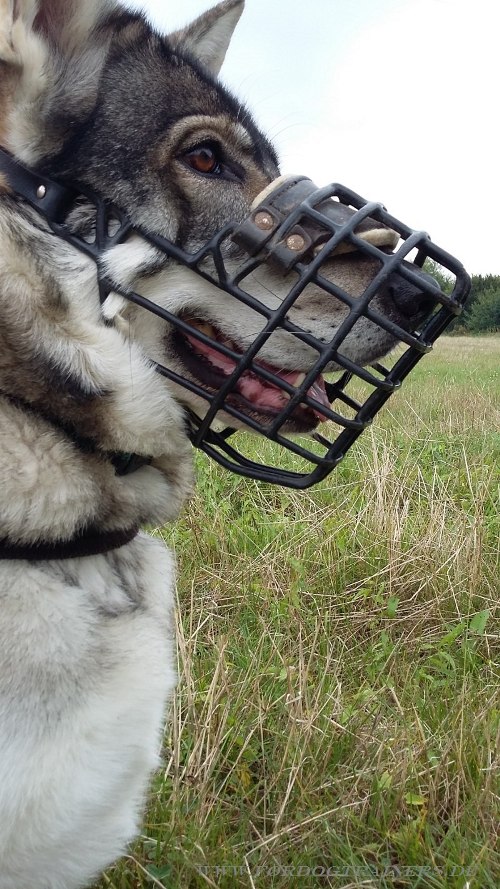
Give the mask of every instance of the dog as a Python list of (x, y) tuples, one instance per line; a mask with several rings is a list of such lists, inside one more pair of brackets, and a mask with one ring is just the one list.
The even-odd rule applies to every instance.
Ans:
[[(136, 834), (152, 770), (157, 765), (165, 708), (176, 686), (173, 611), (174, 560), (163, 544), (137, 528), (174, 521), (194, 484), (186, 411), (206, 412), (204, 399), (157, 374), (154, 362), (160, 362), (214, 390), (231, 370), (212, 348), (111, 292), (101, 306), (94, 261), (52, 233), (44, 218), (20, 198), (6, 174), (0, 175), (0, 889), (73, 889), (87, 885), (120, 855)], [(280, 175), (276, 153), (243, 106), (216, 81), (244, 0), (224, 0), (184, 29), (166, 37), (155, 32), (142, 15), (125, 9), (113, 0), (0, 0), (0, 147), (24, 165), (58, 181), (85, 183), (141, 225), (194, 252), (229, 220), (244, 220), (256, 196)], [(105, 258), (108, 273), (219, 341), (242, 351), (262, 327), (261, 317), (192, 271), (164, 257), (137, 236), (111, 249)], [(261, 359), (289, 379), (302, 379), (316, 357), (307, 344), (278, 329), (265, 343)], [(320, 340), (327, 342), (345, 318), (345, 305), (310, 286), (294, 310)], [(371, 363), (394, 346), (393, 335), (362, 318), (345, 342), (346, 356), (362, 364)], [(370, 256), (335, 256), (328, 265), (328, 278), (361, 294), (375, 273)], [(246, 379), (234, 397), (247, 416), (267, 419), (282, 395)], [(412, 325), (423, 308), (408, 289), (397, 298), (387, 292), (376, 295), (380, 309), (401, 324)], [(275, 272), (260, 270), (249, 283), (267, 306), (278, 306), (290, 284)], [(91, 224), (84, 199), (73, 212), (72, 225), (86, 238)], [(304, 432), (315, 423), (312, 411), (291, 416), (290, 431)], [(377, 231), (390, 250), (393, 235)]]

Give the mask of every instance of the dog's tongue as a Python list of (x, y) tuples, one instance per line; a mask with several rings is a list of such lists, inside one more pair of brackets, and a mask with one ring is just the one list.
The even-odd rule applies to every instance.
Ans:
[[(236, 389), (247, 401), (262, 409), (269, 408), (279, 411), (285, 407), (290, 397), (288, 393), (273, 384), (262, 379), (251, 371), (245, 371), (237, 382)], [(211, 365), (228, 376), (234, 371), (236, 364), (234, 360), (224, 355), (217, 350), (188, 335), (188, 339), (196, 353), (208, 359)], [(299, 371), (289, 372), (281, 371), (266, 362), (255, 362), (279, 378), (293, 386), (299, 386), (304, 380), (305, 374)], [(330, 408), (323, 375), (319, 375), (307, 392), (307, 395), (325, 407)], [(310, 406), (310, 409), (318, 419), (325, 420), (324, 416), (320, 411)]]
[[(251, 372), (245, 372), (238, 382), (237, 388), (241, 395), (253, 404), (259, 407), (280, 410), (288, 403), (289, 395), (285, 391), (270, 383), (264, 381)], [(308, 396), (328, 408), (330, 404), (327, 397), (324, 379), (320, 374), (307, 392)], [(276, 376), (294, 386), (299, 386), (304, 378), (304, 374), (300, 372), (286, 372), (280, 371), (270, 365), (260, 363)], [(310, 406), (310, 409), (320, 421), (325, 419), (324, 414)]]

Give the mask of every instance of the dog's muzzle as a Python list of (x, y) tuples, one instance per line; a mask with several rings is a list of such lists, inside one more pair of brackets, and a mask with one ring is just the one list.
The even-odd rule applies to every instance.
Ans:
[[(463, 307), (471, 282), (461, 263), (434, 244), (426, 233), (413, 230), (389, 214), (381, 204), (368, 202), (341, 185), (333, 184), (319, 190), (307, 177), (277, 179), (255, 201), (247, 219), (241, 224), (230, 222), (195, 253), (189, 253), (164, 238), (137, 225), (125, 214), (82, 186), (70, 188), (37, 175), (0, 150), (0, 168), (13, 190), (44, 215), (54, 233), (95, 260), (102, 302), (113, 291), (171, 324), (175, 335), (218, 372), (211, 383), (157, 363), (158, 372), (208, 405), (203, 417), (189, 412), (191, 442), (226, 468), (241, 475), (294, 488), (306, 488), (328, 476), (378, 411)], [(261, 317), (261, 330), (243, 351), (205, 324), (177, 316), (107, 276), (103, 259), (105, 252), (137, 234), (163, 254), (192, 270)], [(324, 300), (337, 300), (342, 307), (342, 320), (329, 340), (318, 337), (299, 323), (301, 296), (312, 285)], [(342, 347), (357, 325), (369, 323), (370, 329), (386, 333), (389, 344), (401, 344), (394, 357), (365, 367), (349, 359)], [(376, 270), (362, 293), (351, 294), (330, 280), (325, 267), (348, 254), (371, 262)], [(272, 365), (264, 357), (269, 339), (286, 331), (289, 344), (305, 345), (314, 357), (305, 373), (294, 373)], [(265, 267), (290, 282), (280, 303), (271, 307), (253, 294), (246, 281)], [(95, 238), (89, 244), (64, 221), (83, 194), (95, 210)], [(234, 419), (234, 425), (250, 429), (277, 444), (263, 462), (255, 462), (252, 445), (244, 431), (221, 427), (220, 414)], [(440, 271), (448, 293), (421, 267), (428, 258)], [(251, 393), (259, 392), (258, 403), (270, 406), (266, 410), (254, 410)], [(386, 297), (395, 311), (385, 314), (382, 309)], [(294, 433), (308, 428), (308, 436), (294, 437)]]

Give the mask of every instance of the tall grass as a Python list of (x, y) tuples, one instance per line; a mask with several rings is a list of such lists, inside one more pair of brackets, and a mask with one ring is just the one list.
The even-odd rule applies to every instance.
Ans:
[[(495, 763), (499, 738), (499, 707), (495, 652), (498, 641), (497, 603), (499, 587), (500, 338), (445, 338), (406, 381), (404, 387), (330, 478), (312, 490), (296, 493), (232, 477), (200, 456), (198, 492), (177, 526), (159, 531), (179, 555), (178, 630), (180, 685), (165, 736), (164, 765), (155, 780), (143, 835), (127, 858), (105, 876), (101, 885), (121, 889), (154, 885), (171, 889), (202, 887), (410, 887), (494, 889), (500, 881), (496, 852)], [(272, 446), (255, 439), (256, 455)]]

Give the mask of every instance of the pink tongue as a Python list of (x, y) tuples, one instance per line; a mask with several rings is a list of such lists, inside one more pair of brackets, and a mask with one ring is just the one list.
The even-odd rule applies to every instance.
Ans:
[[(246, 371), (239, 379), (237, 385), (238, 390), (245, 399), (258, 407), (280, 410), (288, 403), (288, 393), (273, 385), (262, 380), (250, 371)], [(187, 338), (196, 352), (207, 358), (214, 367), (228, 375), (235, 369), (236, 362), (218, 351), (188, 335)], [(309, 397), (315, 400), (325, 407), (330, 408), (323, 377), (319, 374), (307, 393)], [(294, 386), (297, 380), (302, 375), (299, 371), (291, 372), (279, 371), (274, 367), (264, 362), (259, 362), (265, 369), (270, 371), (277, 377)], [(324, 415), (318, 410), (311, 407), (310, 409), (318, 419), (325, 420)]]

